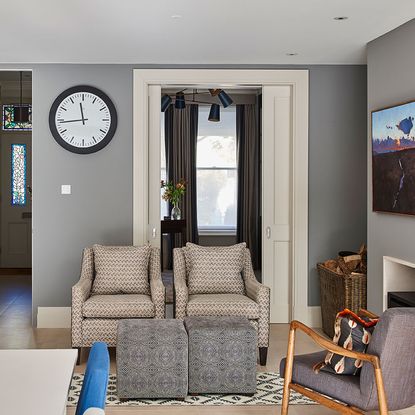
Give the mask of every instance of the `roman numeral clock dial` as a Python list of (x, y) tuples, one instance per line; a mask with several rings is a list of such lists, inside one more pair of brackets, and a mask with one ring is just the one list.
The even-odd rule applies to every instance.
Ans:
[(64, 148), (72, 152), (80, 154), (86, 154), (93, 153), (103, 148), (110, 142), (114, 135), (117, 125), (117, 115), (115, 107), (110, 98), (103, 92), (97, 88), (86, 86), (77, 86), (68, 89), (60, 94), (56, 99), (52, 105), (49, 116), (49, 123), (50, 129), (55, 140)]

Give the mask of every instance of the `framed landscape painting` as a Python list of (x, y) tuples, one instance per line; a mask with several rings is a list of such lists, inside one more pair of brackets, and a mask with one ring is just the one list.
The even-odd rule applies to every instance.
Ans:
[(372, 171), (373, 193), (373, 211), (402, 214), (415, 215), (415, 131), (414, 127), (415, 113), (415, 101), (372, 112)]

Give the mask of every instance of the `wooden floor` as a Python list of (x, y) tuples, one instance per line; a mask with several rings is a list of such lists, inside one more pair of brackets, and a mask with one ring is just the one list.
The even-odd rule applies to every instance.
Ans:
[[(0, 349), (51, 348), (71, 348), (70, 329), (35, 329), (31, 327), (31, 287), (30, 276), (0, 276)], [(117, 408), (106, 407), (105, 415), (128, 414), (174, 415), (178, 414), (213, 415), (230, 414), (249, 415), (275, 415), (280, 413), (280, 406), (257, 406), (253, 407), (245, 406), (223, 406), (173, 407), (164, 407)], [(271, 329), (270, 346), (267, 367), (258, 366), (258, 371), (278, 371), (279, 362), (286, 352), (288, 333), (288, 324), (272, 324)], [(289, 411), (290, 415), (325, 415), (336, 414), (336, 412), (317, 405), (312, 406), (292, 405)], [(302, 334), (298, 333), (296, 353), (307, 353), (318, 350), (311, 341)], [(83, 352), (81, 365), (76, 367), (76, 372), (84, 372), (88, 352), (87, 348)], [(397, 411), (390, 414), (403, 415), (415, 415), (415, 407), (402, 411)], [(114, 350), (111, 350), (111, 371), (115, 372)], [(75, 410), (69, 407), (67, 413), (73, 415)]]

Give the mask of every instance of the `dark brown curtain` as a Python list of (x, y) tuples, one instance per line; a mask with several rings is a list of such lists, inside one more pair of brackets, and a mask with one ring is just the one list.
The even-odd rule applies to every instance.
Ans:
[[(198, 125), (198, 105), (187, 105), (185, 109), (178, 110), (172, 104), (165, 113), (165, 139), (167, 170), (167, 176), (169, 181), (177, 182), (181, 179), (186, 180), (186, 192), (179, 205), (183, 219), (186, 219), (187, 227), (186, 239), (190, 242), (198, 243), (197, 212), (196, 175), (196, 156)], [(178, 236), (174, 245), (178, 246)], [(182, 245), (186, 242), (182, 240)]]
[(259, 110), (258, 105), (250, 104), (245, 105), (236, 105), (236, 112), (237, 154), (238, 166), (238, 192), (237, 215), (237, 242), (246, 242), (251, 252), (254, 269), (260, 269), (261, 263), (261, 210), (260, 191), (261, 187), (260, 178), (260, 149)]

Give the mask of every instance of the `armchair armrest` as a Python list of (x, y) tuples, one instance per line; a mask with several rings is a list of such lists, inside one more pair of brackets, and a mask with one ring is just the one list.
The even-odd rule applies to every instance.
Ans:
[(151, 279), (150, 282), (151, 299), (155, 306), (155, 318), (159, 319), (163, 319), (165, 316), (165, 287), (161, 279)]
[(269, 343), (269, 334), (270, 312), (270, 288), (262, 284), (255, 279), (257, 278), (245, 278), (245, 288), (247, 296), (257, 303), (260, 308), (260, 312), (258, 322), (258, 345), (260, 348), (264, 347), (268, 347)]
[(160, 254), (160, 249), (152, 246), (150, 255), (149, 266), (149, 273), (150, 287), (151, 299), (155, 306), (155, 318), (162, 319), (165, 317), (165, 288), (161, 277)]
[(186, 282), (186, 267), (184, 255), (183, 251), (179, 248), (175, 248), (173, 251), (174, 285), (175, 303), (175, 318), (182, 319), (186, 316), (186, 312), (188, 300), (188, 288)]
[(245, 280), (245, 287), (247, 296), (259, 304), (266, 302), (269, 302), (270, 288), (264, 285), (255, 279), (250, 278)]
[(71, 311), (72, 327), (72, 347), (81, 347), (82, 343), (82, 309), (83, 305), (86, 300), (90, 295), (92, 283), (92, 280), (85, 278), (81, 278), (72, 288), (72, 307)]
[[(300, 322), (295, 320), (290, 323), (290, 328), (284, 380), (284, 391), (281, 414), (287, 414), (290, 390), (292, 389), (307, 396), (312, 399), (338, 410), (345, 406), (339, 403), (334, 404), (326, 397), (317, 392), (311, 391), (298, 384), (292, 383), (292, 377), (294, 358), (295, 334), (297, 329), (302, 331), (313, 340), (316, 344), (330, 352), (344, 356), (368, 362), (372, 364), (374, 368), (375, 377), (379, 404), (379, 413), (382, 415), (388, 415), (387, 403), (379, 357), (377, 356), (353, 351), (342, 347), (323, 337), (307, 326)], [(359, 411), (353, 408), (346, 413), (363, 414)], [(345, 413), (344, 411), (339, 411)]]

